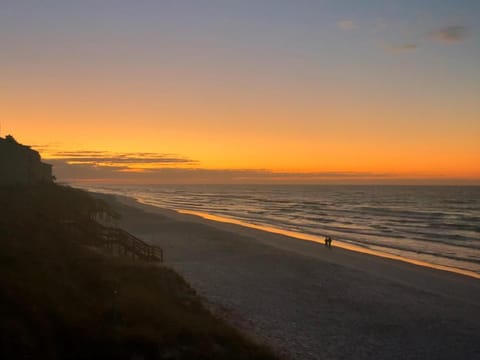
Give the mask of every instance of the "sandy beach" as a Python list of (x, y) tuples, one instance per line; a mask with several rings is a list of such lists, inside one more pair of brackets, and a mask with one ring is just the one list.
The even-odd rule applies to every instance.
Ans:
[(146, 241), (162, 247), (165, 254), (165, 264), (180, 273), (205, 299), (216, 312), (253, 337), (269, 343), (285, 358), (309, 359), (480, 359), (480, 280), (470, 277), (338, 248), (327, 249), (324, 245), (233, 224), (218, 222), (138, 203), (131, 199), (118, 197), (113, 203), (122, 216), (120, 226)]

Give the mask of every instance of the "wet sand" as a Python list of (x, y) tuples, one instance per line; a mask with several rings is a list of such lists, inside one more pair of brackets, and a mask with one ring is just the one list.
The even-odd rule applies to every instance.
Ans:
[(334, 247), (330, 250), (321, 244), (233, 224), (213, 221), (190, 215), (137, 203), (131, 199), (118, 197), (115, 206), (123, 216), (120, 226), (146, 241), (162, 247), (165, 254), (165, 264), (183, 275), (217, 312), (247, 333), (274, 346), (286, 358), (304, 359), (480, 359), (480, 280), (470, 277)]

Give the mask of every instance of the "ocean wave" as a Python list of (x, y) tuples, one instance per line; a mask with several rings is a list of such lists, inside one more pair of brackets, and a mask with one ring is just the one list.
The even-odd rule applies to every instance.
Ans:
[(280, 186), (221, 185), (183, 186), (118, 186), (103, 185), (89, 189), (131, 196), (168, 208), (193, 210), (232, 218), (250, 223), (319, 236), (327, 235), (365, 247), (380, 247), (385, 250), (410, 252), (411, 256), (421, 258), (428, 256), (440, 264), (449, 264), (453, 261), (469, 263), (464, 265), (480, 273), (480, 198), (480, 187), (400, 187)]

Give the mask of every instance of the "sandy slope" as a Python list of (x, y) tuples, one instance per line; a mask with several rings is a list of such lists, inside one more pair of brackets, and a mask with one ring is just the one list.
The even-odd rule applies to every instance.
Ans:
[(480, 281), (469, 277), (335, 248), (329, 250), (320, 244), (299, 240), (236, 225), (216, 222), (136, 203), (122, 198), (123, 205), (116, 205), (123, 215), (121, 226), (147, 241), (164, 247), (166, 263), (186, 277), (191, 284), (234, 323), (250, 333), (267, 340), (283, 353), (301, 359), (480, 359)]

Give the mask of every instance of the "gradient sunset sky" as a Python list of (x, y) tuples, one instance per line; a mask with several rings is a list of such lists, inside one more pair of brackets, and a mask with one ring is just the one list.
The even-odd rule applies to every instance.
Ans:
[(1, 136), (11, 133), (20, 142), (34, 146), (54, 167), (59, 180), (177, 183), (185, 182), (429, 183), (480, 184), (480, 1), (474, 0), (137, 0), (0, 0), (0, 110)]

